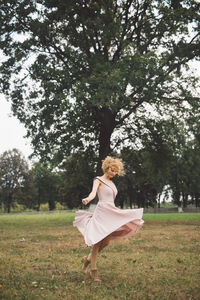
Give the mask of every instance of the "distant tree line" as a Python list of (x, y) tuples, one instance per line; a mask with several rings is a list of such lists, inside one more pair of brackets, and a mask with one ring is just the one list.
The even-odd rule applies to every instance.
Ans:
[[(123, 209), (124, 206), (137, 207), (159, 207), (161, 195), (170, 191), (173, 203), (179, 206), (186, 207), (190, 204), (200, 207), (200, 139), (198, 134), (193, 131), (193, 138), (189, 140), (184, 131), (184, 124), (180, 122), (179, 127), (169, 121), (155, 122), (152, 118), (152, 122), (148, 122), (145, 133), (143, 133), (143, 143), (139, 148), (135, 148), (128, 146), (124, 146), (119, 153), (112, 153), (112, 155), (120, 155), (124, 161), (126, 175), (120, 178), (116, 177), (114, 180), (118, 188), (118, 195), (116, 199), (116, 204)], [(58, 202), (70, 209), (82, 207), (81, 199), (88, 194), (91, 188), (92, 181), (96, 174), (95, 169), (97, 161), (91, 153), (79, 151), (66, 158), (60, 166), (56, 169), (49, 164), (38, 162), (29, 167), (28, 163), (19, 150), (15, 149), (4, 152), (0, 157), (0, 207), (3, 207), (9, 213), (16, 203), (21, 205), (26, 209), (33, 209), (39, 211), (41, 204), (48, 203), (49, 210), (54, 210)]]

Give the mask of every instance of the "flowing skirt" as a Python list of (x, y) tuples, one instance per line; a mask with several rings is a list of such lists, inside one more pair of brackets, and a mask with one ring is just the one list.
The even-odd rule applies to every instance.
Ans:
[(142, 219), (143, 212), (143, 208), (137, 209), (120, 209), (116, 207), (113, 203), (109, 202), (99, 202), (95, 208), (94, 212), (84, 211), (86, 210), (80, 210), (76, 212), (75, 219), (72, 225), (77, 227), (84, 237), (85, 242), (87, 246), (91, 246), (97, 243), (109, 235), (112, 240), (128, 237), (136, 233), (142, 226), (144, 222)]

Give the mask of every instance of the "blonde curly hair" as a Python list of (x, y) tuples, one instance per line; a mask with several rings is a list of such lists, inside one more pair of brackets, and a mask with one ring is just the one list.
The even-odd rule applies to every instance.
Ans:
[(104, 174), (110, 169), (108, 168), (112, 168), (112, 167), (116, 168), (117, 172), (117, 173), (119, 176), (123, 176), (124, 174), (124, 167), (121, 159), (119, 158), (115, 158), (108, 156), (103, 160), (102, 161), (102, 169)]

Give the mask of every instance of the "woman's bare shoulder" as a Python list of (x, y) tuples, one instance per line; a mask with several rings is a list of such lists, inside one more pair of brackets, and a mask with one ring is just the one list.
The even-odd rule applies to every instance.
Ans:
[(95, 184), (95, 182), (99, 183), (100, 186), (102, 184), (100, 176), (96, 176), (96, 178), (95, 176), (93, 180)]

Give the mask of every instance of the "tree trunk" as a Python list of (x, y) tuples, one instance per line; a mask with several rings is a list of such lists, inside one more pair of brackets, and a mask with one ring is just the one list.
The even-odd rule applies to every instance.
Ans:
[(145, 197), (143, 192), (141, 190), (138, 194), (138, 200), (137, 198), (138, 202), (137, 200), (138, 208), (139, 208), (143, 207), (144, 209), (145, 205)]
[(173, 192), (173, 196), (175, 204), (179, 205), (177, 206), (180, 207), (181, 207), (180, 190), (179, 191), (178, 187), (175, 187), (175, 190)]
[(7, 209), (7, 213), (10, 213), (11, 206), (12, 200), (12, 196), (10, 193), (8, 196)]
[(127, 187), (129, 199), (130, 208), (132, 209), (134, 198), (134, 191), (131, 180), (127, 177), (129, 176), (125, 177), (127, 178)]
[(120, 190), (117, 196), (117, 197), (119, 204), (119, 205), (122, 210), (124, 206), (124, 198), (123, 193), (122, 195)]
[(128, 186), (128, 190), (129, 200), (129, 205), (132, 210), (133, 200), (133, 190), (132, 186)]
[(196, 208), (199, 207), (200, 207), (200, 200), (199, 200), (200, 198), (200, 194), (199, 193), (195, 193), (195, 204)]
[(41, 197), (41, 190), (39, 185), (38, 193), (38, 197), (37, 206), (36, 210), (39, 211), (40, 211)]
[(115, 121), (115, 117), (113, 113), (107, 108), (104, 107), (101, 111), (100, 114), (101, 125), (99, 137), (98, 142), (99, 140), (99, 151), (97, 167), (97, 175), (101, 175), (102, 173), (101, 164), (102, 166), (102, 160), (105, 159), (106, 156), (110, 154), (111, 150), (110, 146), (111, 142), (110, 139), (116, 124)]
[(161, 193), (159, 193), (158, 200), (158, 207), (159, 209), (161, 205), (160, 201), (161, 195)]
[(50, 211), (54, 210), (55, 208), (55, 203), (54, 198), (52, 199), (50, 198), (48, 202), (49, 210)]
[(182, 193), (183, 201), (183, 208), (186, 208), (187, 207), (188, 199), (188, 194), (184, 193)]

